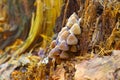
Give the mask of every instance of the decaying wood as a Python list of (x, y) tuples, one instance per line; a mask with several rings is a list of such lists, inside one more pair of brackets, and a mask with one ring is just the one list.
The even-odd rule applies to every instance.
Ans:
[[(112, 55), (110, 56), (99, 57), (95, 57), (89, 60), (87, 60), (80, 62), (79, 61), (77, 62), (72, 66), (73, 68), (73, 70), (75, 66), (75, 70), (73, 73), (72, 70), (71, 66), (73, 63), (74, 62), (67, 64), (69, 63), (65, 63), (61, 65), (58, 67), (57, 68), (55, 71), (53, 77), (52, 75), (53, 79), (54, 80), (54, 79), (57, 80), (108, 80), (110, 79), (115, 80), (119, 80), (120, 78), (120, 57), (119, 59), (120, 55), (120, 51), (118, 50), (114, 50)], [(67, 75), (68, 71), (70, 75), (70, 72), (72, 72), (71, 74), (75, 75), (73, 77), (74, 78), (68, 78), (71, 76), (67, 76), (68, 74)], [(63, 67), (64, 64), (64, 66), (67, 65), (66, 67)], [(75, 74), (74, 73), (75, 71)]]
[(81, 62), (83, 63), (77, 63), (75, 66), (76, 70), (75, 75), (75, 80), (89, 80), (87, 79), (92, 80), (108, 80), (110, 79), (115, 80), (119, 80), (120, 78), (120, 73), (119, 75), (120, 67), (120, 51), (116, 51), (116, 49), (111, 56), (106, 56), (97, 58), (93, 58), (93, 59), (86, 61)]

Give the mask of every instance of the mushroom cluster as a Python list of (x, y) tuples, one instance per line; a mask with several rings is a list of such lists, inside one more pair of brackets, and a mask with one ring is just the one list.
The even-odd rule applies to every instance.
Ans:
[(71, 53), (77, 53), (79, 50), (79, 44), (78, 46), (79, 41), (77, 37), (78, 36), (81, 34), (81, 29), (79, 25), (80, 21), (80, 20), (76, 13), (73, 13), (69, 18), (67, 24), (66, 22), (66, 26), (62, 28), (60, 32), (59, 32), (57, 37), (56, 40), (53, 40), (50, 45), (51, 51), (49, 53), (49, 57), (52, 58), (69, 59), (67, 58), (71, 57), (68, 55)]

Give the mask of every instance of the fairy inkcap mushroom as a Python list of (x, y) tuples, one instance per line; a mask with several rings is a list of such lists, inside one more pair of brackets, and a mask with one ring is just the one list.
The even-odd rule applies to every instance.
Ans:
[(68, 30), (68, 28), (67, 27), (63, 27), (59, 33), (58, 36), (59, 37), (63, 32)]
[(69, 29), (67, 27), (63, 27), (61, 31), (64, 31)]
[(77, 17), (76, 13), (73, 13), (69, 18), (67, 24), (65, 25), (69, 28), (70, 28), (74, 25), (73, 24), (78, 22), (78, 15)]
[(69, 46), (67, 44), (65, 40), (63, 40), (59, 45), (59, 49), (64, 51), (68, 51), (69, 50)]
[(70, 34), (67, 38), (67, 44), (70, 45), (76, 45), (78, 42), (78, 40), (74, 34)]
[(70, 28), (71, 28), (74, 23), (70, 21), (69, 20), (66, 24), (67, 27)]
[(71, 27), (70, 32), (71, 33), (72, 33), (76, 35), (80, 35), (81, 33), (81, 29), (78, 23), (76, 23)]
[(68, 59), (69, 57), (68, 53), (67, 53), (64, 51), (62, 51), (60, 55), (60, 58), (63, 59)]
[(71, 17), (73, 18), (69, 19), (66, 25), (68, 28), (71, 28), (75, 22), (76, 23), (77, 23), (77, 19), (75, 17)]
[(57, 44), (57, 41), (55, 40), (53, 40), (50, 45), (50, 48), (54, 48)]
[(60, 52), (61, 51), (57, 48), (53, 48), (49, 53), (49, 55), (47, 55), (51, 58), (54, 58), (58, 56), (59, 56)]
[(73, 52), (77, 52), (78, 51), (77, 46), (73, 45), (72, 47), (71, 45), (70, 51)]
[(75, 12), (69, 17), (68, 21), (72, 19), (73, 17), (77, 19), (78, 19), (78, 17), (76, 13)]
[(64, 31), (59, 37), (59, 42), (63, 41), (61, 40), (66, 40), (70, 33), (69, 31)]

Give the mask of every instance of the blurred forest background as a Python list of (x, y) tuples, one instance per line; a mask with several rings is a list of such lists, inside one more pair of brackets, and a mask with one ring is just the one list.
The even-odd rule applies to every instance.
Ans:
[[(63, 5), (63, 1), (61, 0), (42, 0), (44, 1), (38, 0), (11, 0), (0, 0), (0, 59), (0, 64), (7, 62), (14, 54), (14, 58), (15, 57), (21, 54), (25, 53), (34, 52), (34, 56), (40, 49), (41, 48), (46, 48), (52, 39), (53, 33), (53, 29), (55, 26), (55, 22), (57, 18), (60, 14), (61, 8)], [(3, 74), (2, 71), (1, 74)]]
[[(0, 15), (1, 16), (0, 21), (1, 36), (0, 45), (1, 45), (0, 48), (1, 50), (5, 50), (6, 48), (7, 47), (11, 45), (17, 40), (22, 42), (23, 41), (27, 38), (30, 31), (31, 25), (32, 24), (31, 22), (32, 16), (36, 16), (35, 13), (36, 9), (35, 5), (36, 6), (35, 0), (29, 1), (25, 0), (18, 0), (20, 1), (14, 0), (13, 1), (7, 0), (1, 0), (0, 4), (0, 8), (1, 12)], [(39, 15), (41, 18), (41, 24), (39, 30), (34, 32), (40, 32), (35, 36), (37, 36), (34, 42), (35, 44), (38, 38), (37, 38), (38, 36), (40, 40), (39, 42), (43, 41), (41, 45), (43, 45), (43, 47), (46, 47), (47, 43), (50, 42), (50, 38), (51, 38), (53, 34), (53, 26), (54, 28), (56, 18), (60, 15), (60, 11), (62, 6), (63, 1), (59, 0), (55, 1), (51, 1), (47, 0), (41, 3), (43, 3), (43, 4), (39, 6), (44, 7), (40, 9), (42, 10), (40, 11), (44, 11), (39, 14)], [(45, 37), (48, 37), (49, 39), (46, 40)], [(44, 36), (44, 40), (42, 40), (43, 38)], [(31, 29), (35, 29), (35, 26), (34, 28)]]
[[(81, 68), (84, 72), (86, 68), (84, 67), (83, 66), (88, 66), (88, 65), (84, 65), (88, 63), (86, 63), (82, 66), (76, 68), (76, 63), (78, 67), (79, 65), (79, 64), (82, 60), (86, 60), (94, 58), (93, 61), (90, 66), (89, 66), (91, 71), (91, 65), (95, 67), (101, 62), (105, 61), (109, 63), (105, 63), (107, 64), (112, 64), (112, 66), (117, 64), (117, 67), (115, 67), (114, 71), (118, 70), (120, 65), (119, 60), (113, 60), (114, 58), (114, 54), (112, 58), (110, 56), (113, 52), (115, 50), (119, 50), (120, 48), (120, 1), (118, 0), (0, 0), (0, 80), (87, 80), (83, 76), (82, 74), (78, 75), (79, 71), (77, 71)], [(74, 12), (78, 17), (80, 21), (79, 24), (81, 31), (80, 35), (77, 35), (78, 42), (77, 46), (79, 46), (79, 50), (77, 47), (77, 52), (71, 52), (69, 49), (68, 53), (69, 57), (68, 59), (54, 58), (49, 58), (50, 51), (52, 51), (51, 47), (50, 47), (53, 40), (57, 40), (58, 38), (59, 33), (63, 31), (61, 30), (68, 25), (70, 17)], [(85, 72), (88, 77), (89, 75), (88, 79), (92, 80), (94, 79), (92, 75), (91, 77), (92, 72), (98, 72), (100, 71), (96, 69), (95, 71)], [(100, 72), (102, 76), (96, 75), (95, 77), (97, 76), (99, 80), (108, 80), (105, 75), (103, 78), (104, 73)], [(105, 67), (103, 63), (103, 70), (105, 69), (107, 74), (111, 68), (113, 71), (113, 67), (106, 66)], [(103, 58), (103, 55), (104, 56), (109, 56), (110, 60), (106, 61), (108, 58)], [(102, 57), (103, 59), (97, 60), (99, 59), (95, 57)], [(115, 73), (116, 75), (111, 75), (115, 77), (116, 78), (117, 73)], [(119, 75), (117, 79), (120, 79)], [(95, 64), (94, 61), (95, 61), (97, 62)], [(108, 62), (110, 61), (112, 62), (110, 63)], [(99, 70), (99, 65), (98, 68)], [(80, 76), (82, 77), (77, 77)]]

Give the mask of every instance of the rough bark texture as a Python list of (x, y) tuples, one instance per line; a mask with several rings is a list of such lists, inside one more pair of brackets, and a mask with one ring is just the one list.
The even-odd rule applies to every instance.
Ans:
[[(66, 63), (67, 67), (66, 69), (65, 65), (62, 65), (58, 66), (53, 76), (52, 75), (53, 80), (119, 80), (120, 78), (120, 51), (116, 51), (116, 49), (111, 56), (97, 57), (97, 56), (92, 59), (83, 61), (81, 63), (77, 62), (73, 65), (73, 63), (71, 64)], [(75, 66), (75, 70), (74, 69), (73, 67)], [(75, 75), (74, 72), (75, 71)]]

